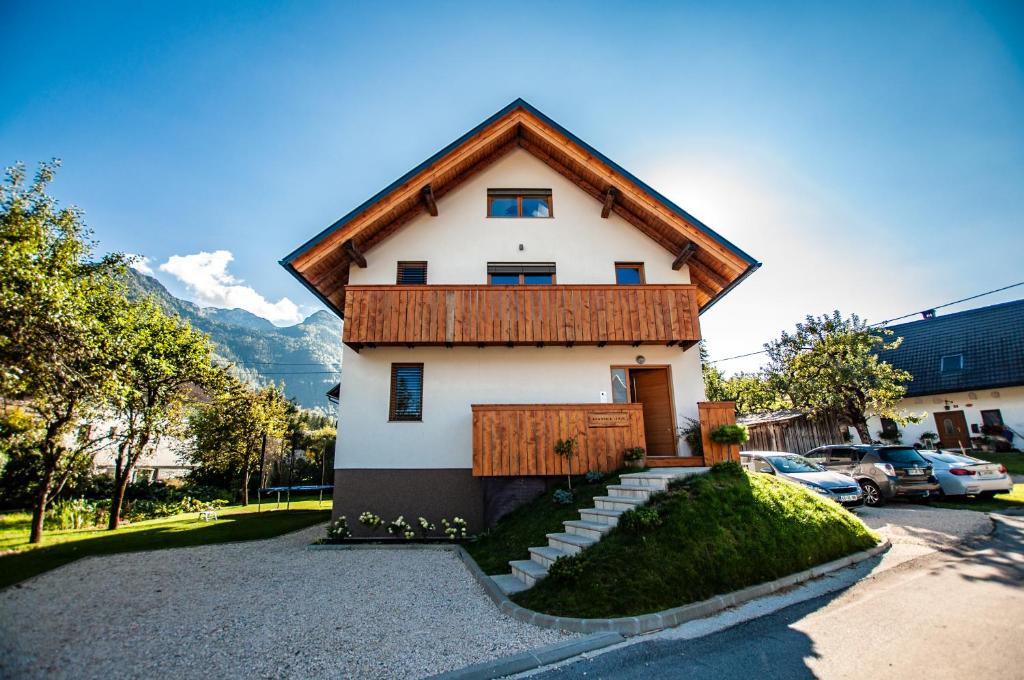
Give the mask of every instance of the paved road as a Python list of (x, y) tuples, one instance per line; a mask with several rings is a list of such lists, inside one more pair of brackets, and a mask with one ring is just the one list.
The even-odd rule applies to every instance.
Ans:
[(707, 637), (693, 640), (655, 640), (636, 644), (558, 668), (534, 677), (549, 678), (744, 678), (911, 678), (1004, 679), (1024, 677), (1024, 517), (998, 520), (995, 534), (969, 547), (948, 550), (900, 566), (862, 582), (845, 591), (811, 600)]

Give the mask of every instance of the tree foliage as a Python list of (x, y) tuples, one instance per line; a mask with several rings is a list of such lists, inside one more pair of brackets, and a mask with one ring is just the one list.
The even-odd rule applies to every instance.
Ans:
[(749, 373), (739, 373), (726, 378), (722, 372), (708, 361), (706, 349), (702, 341), (701, 346), (701, 356), (706, 398), (711, 401), (735, 401), (738, 414), (758, 413), (792, 407), (791, 403), (785, 395), (778, 392), (763, 372)]
[(870, 327), (855, 314), (845, 319), (838, 310), (828, 315), (806, 317), (805, 321), (797, 324), (794, 333), (784, 332), (780, 338), (765, 345), (769, 360), (764, 375), (771, 390), (787, 399), (795, 407), (805, 409), (815, 414), (834, 414), (843, 425), (854, 426), (864, 444), (872, 442), (867, 422), (868, 415), (890, 418), (902, 424), (915, 418), (899, 410), (898, 405), (906, 391), (904, 384), (913, 378), (909, 373), (879, 360), (879, 352), (898, 348), (902, 338), (890, 339), (892, 331)]

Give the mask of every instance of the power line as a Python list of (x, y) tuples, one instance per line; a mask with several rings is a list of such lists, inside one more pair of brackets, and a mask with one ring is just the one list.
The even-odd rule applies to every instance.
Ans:
[[(927, 311), (932, 311), (1000, 292), (1024, 285), (1024, 280), (1013, 284), (974, 295), (954, 301), (949, 302), (922, 310), (916, 311), (869, 325), (869, 327), (874, 327), (883, 326), (895, 321), (921, 314)], [(763, 349), (761, 350), (710, 361), (707, 363), (715, 364), (736, 359), (748, 357), (766, 353), (768, 351)]]

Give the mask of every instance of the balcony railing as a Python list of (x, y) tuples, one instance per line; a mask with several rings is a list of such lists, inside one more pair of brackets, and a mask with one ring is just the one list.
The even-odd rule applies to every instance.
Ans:
[(622, 466), (626, 448), (646, 447), (642, 407), (640, 403), (618, 404), (540, 404), (472, 405), (473, 455), (472, 475), (477, 476), (540, 476), (563, 475), (568, 472), (566, 460), (553, 452), (557, 440), (576, 437), (579, 451), (572, 461), (572, 473), (580, 474), (589, 470), (614, 471)]
[(656, 285), (538, 285), (516, 286), (469, 285), (407, 285), (347, 286), (345, 305), (344, 342), (357, 350), (373, 346), (558, 345), (630, 345), (653, 344), (692, 346), (700, 339), (696, 286), (683, 284)]

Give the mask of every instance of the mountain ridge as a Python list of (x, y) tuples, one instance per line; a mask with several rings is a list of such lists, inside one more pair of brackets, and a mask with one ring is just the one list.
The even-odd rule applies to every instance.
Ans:
[(340, 380), (341, 360), (341, 320), (327, 311), (318, 310), (293, 326), (278, 327), (265, 319), (245, 310), (204, 307), (176, 297), (154, 277), (132, 270), (129, 284), (132, 295), (151, 297), (166, 312), (180, 317), (209, 336), (214, 346), (214, 357), (220, 364), (232, 364), (238, 378), (261, 385), (271, 382), (282, 384), (285, 394), (303, 407), (327, 411), (328, 405), (325, 393)]

